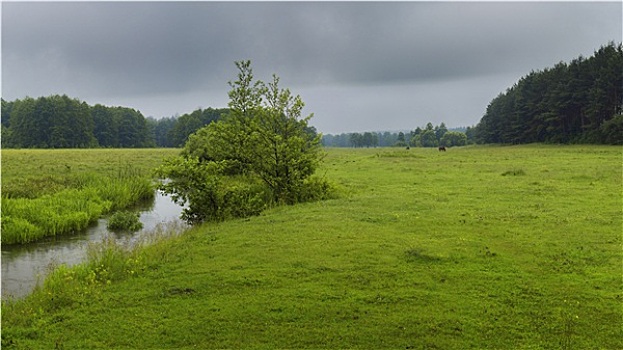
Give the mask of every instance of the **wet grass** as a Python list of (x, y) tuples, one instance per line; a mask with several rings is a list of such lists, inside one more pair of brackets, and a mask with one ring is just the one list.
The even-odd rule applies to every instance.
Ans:
[(154, 190), (152, 170), (162, 161), (163, 153), (172, 154), (178, 150), (107, 150), (2, 150), (2, 244), (27, 243), (51, 236), (64, 235), (81, 231), (97, 220), (102, 215), (114, 210), (126, 208), (146, 199), (153, 198)]
[[(91, 261), (74, 269), (59, 269), (45, 286), (24, 300), (2, 304), (2, 344), (8, 348), (134, 348), (138, 349), (235, 348), (546, 349), (623, 349), (621, 249), (622, 206), (621, 147), (532, 145), (512, 147), (455, 147), (442, 154), (435, 150), (329, 149), (323, 173), (341, 189), (339, 199), (272, 209), (256, 217), (196, 227), (183, 234), (125, 253), (118, 253), (119, 246), (103, 244)], [(501, 175), (510, 170), (523, 169), (521, 176)]]

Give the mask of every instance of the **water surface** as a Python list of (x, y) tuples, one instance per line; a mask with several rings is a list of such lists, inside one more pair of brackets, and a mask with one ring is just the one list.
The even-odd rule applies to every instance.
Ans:
[(130, 244), (149, 232), (153, 231), (158, 225), (179, 221), (182, 207), (173, 202), (170, 198), (157, 191), (153, 202), (147, 203), (137, 208), (140, 213), (140, 220), (143, 224), (143, 229), (135, 233), (117, 234), (107, 231), (107, 219), (101, 219), (82, 233), (52, 238), (23, 245), (2, 245), (1, 252), (1, 290), (2, 298), (11, 297), (22, 297), (30, 293), (38, 282), (42, 280), (51, 268), (60, 264), (75, 265), (85, 260), (87, 247), (89, 242), (99, 242), (110, 235), (115, 235), (116, 239)]

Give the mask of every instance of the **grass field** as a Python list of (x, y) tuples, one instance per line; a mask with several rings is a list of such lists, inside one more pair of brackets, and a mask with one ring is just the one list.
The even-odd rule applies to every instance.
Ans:
[(179, 150), (149, 150), (125, 149), (107, 150), (2, 150), (2, 244), (28, 243), (46, 237), (79, 232), (108, 212), (126, 208), (148, 198), (153, 198), (154, 191), (152, 170), (161, 162), (163, 155), (174, 155)]
[(622, 190), (622, 151), (620, 147), (530, 145), (507, 147), (492, 146), (453, 148), (444, 153), (429, 149), (330, 149), (321, 173), (340, 187), (339, 199), (272, 209), (257, 217), (195, 227), (179, 237), (162, 240), (129, 253), (109, 242), (96, 249), (90, 262), (72, 269), (61, 268), (51, 275), (43, 287), (24, 300), (2, 304), (2, 348), (31, 349), (294, 348), (493, 349), (623, 349)]

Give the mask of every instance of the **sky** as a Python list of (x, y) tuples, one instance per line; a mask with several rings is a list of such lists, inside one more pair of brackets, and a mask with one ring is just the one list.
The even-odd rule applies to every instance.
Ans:
[(589, 57), (604, 44), (622, 42), (623, 2), (197, 2), (1, 2), (1, 96), (6, 100), (64, 94), (88, 103), (130, 107), (156, 119), (189, 113), (198, 108), (222, 108), (228, 105), (229, 82), (237, 79), (235, 61), (250, 60), (256, 78), (268, 82), (274, 73), (280, 77), (280, 86), (301, 97), (305, 104), (304, 115), (315, 114), (309, 123), (325, 134), (349, 132), (412, 130), (429, 122), (455, 127), (477, 125), (490, 101), (530, 72), (552, 67), (560, 61), (568, 62), (580, 56)]

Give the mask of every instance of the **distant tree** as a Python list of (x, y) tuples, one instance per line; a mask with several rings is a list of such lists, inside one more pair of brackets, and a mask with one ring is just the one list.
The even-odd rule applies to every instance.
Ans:
[(377, 147), (378, 145), (378, 138), (377, 134), (369, 132), (365, 132), (362, 136), (362, 145), (366, 147)]
[(229, 111), (228, 109), (218, 109), (208, 108), (204, 110), (198, 109), (189, 114), (185, 114), (177, 118), (176, 122), (170, 130), (168, 134), (170, 141), (176, 148), (184, 145), (190, 135), (194, 133), (201, 128), (219, 119)]
[(422, 147), (437, 147), (438, 145), (438, 141), (435, 133), (434, 130), (430, 129), (427, 128), (420, 136), (420, 142)]
[(602, 135), (602, 139), (603, 143), (617, 145), (623, 145), (623, 115), (620, 114), (615, 117), (603, 123), (600, 129)]
[(363, 139), (363, 135), (362, 135), (358, 133), (354, 133), (350, 134), (350, 142), (353, 147), (363, 147), (364, 144)]
[(48, 124), (37, 118), (37, 102), (34, 98), (27, 97), (22, 100), (16, 100), (11, 112), (10, 123), (14, 143), (16, 147), (34, 148), (39, 147), (47, 147), (46, 138), (47, 140), (46, 130), (42, 130)]
[(91, 114), (93, 119), (94, 125), (93, 133), (95, 138), (96, 138), (100, 147), (120, 147), (119, 136), (119, 127), (120, 119), (118, 114), (114, 113), (112, 108), (104, 106), (100, 104), (97, 104), (91, 108)]
[(176, 117), (162, 118), (157, 120), (152, 117), (148, 117), (146, 120), (155, 143), (157, 147), (175, 147), (175, 144), (168, 135), (175, 125), (177, 121)]
[(444, 134), (439, 143), (440, 146), (452, 147), (455, 146), (463, 146), (467, 144), (467, 137), (464, 133), (451, 131), (449, 131)]
[(439, 141), (443, 138), (444, 134), (448, 132), (448, 130), (445, 124), (443, 122), (437, 127), (435, 127), (435, 134), (438, 141)]
[(0, 108), (1, 114), (0, 123), (7, 128), (10, 127), (10, 119), (11, 111), (13, 107), (14, 102), (8, 102), (3, 99), (0, 99), (1, 103), (1, 110)]
[(398, 147), (407, 147), (408, 145), (405, 139), (405, 135), (403, 132), (399, 132), (397, 138), (397, 139), (393, 146)]

